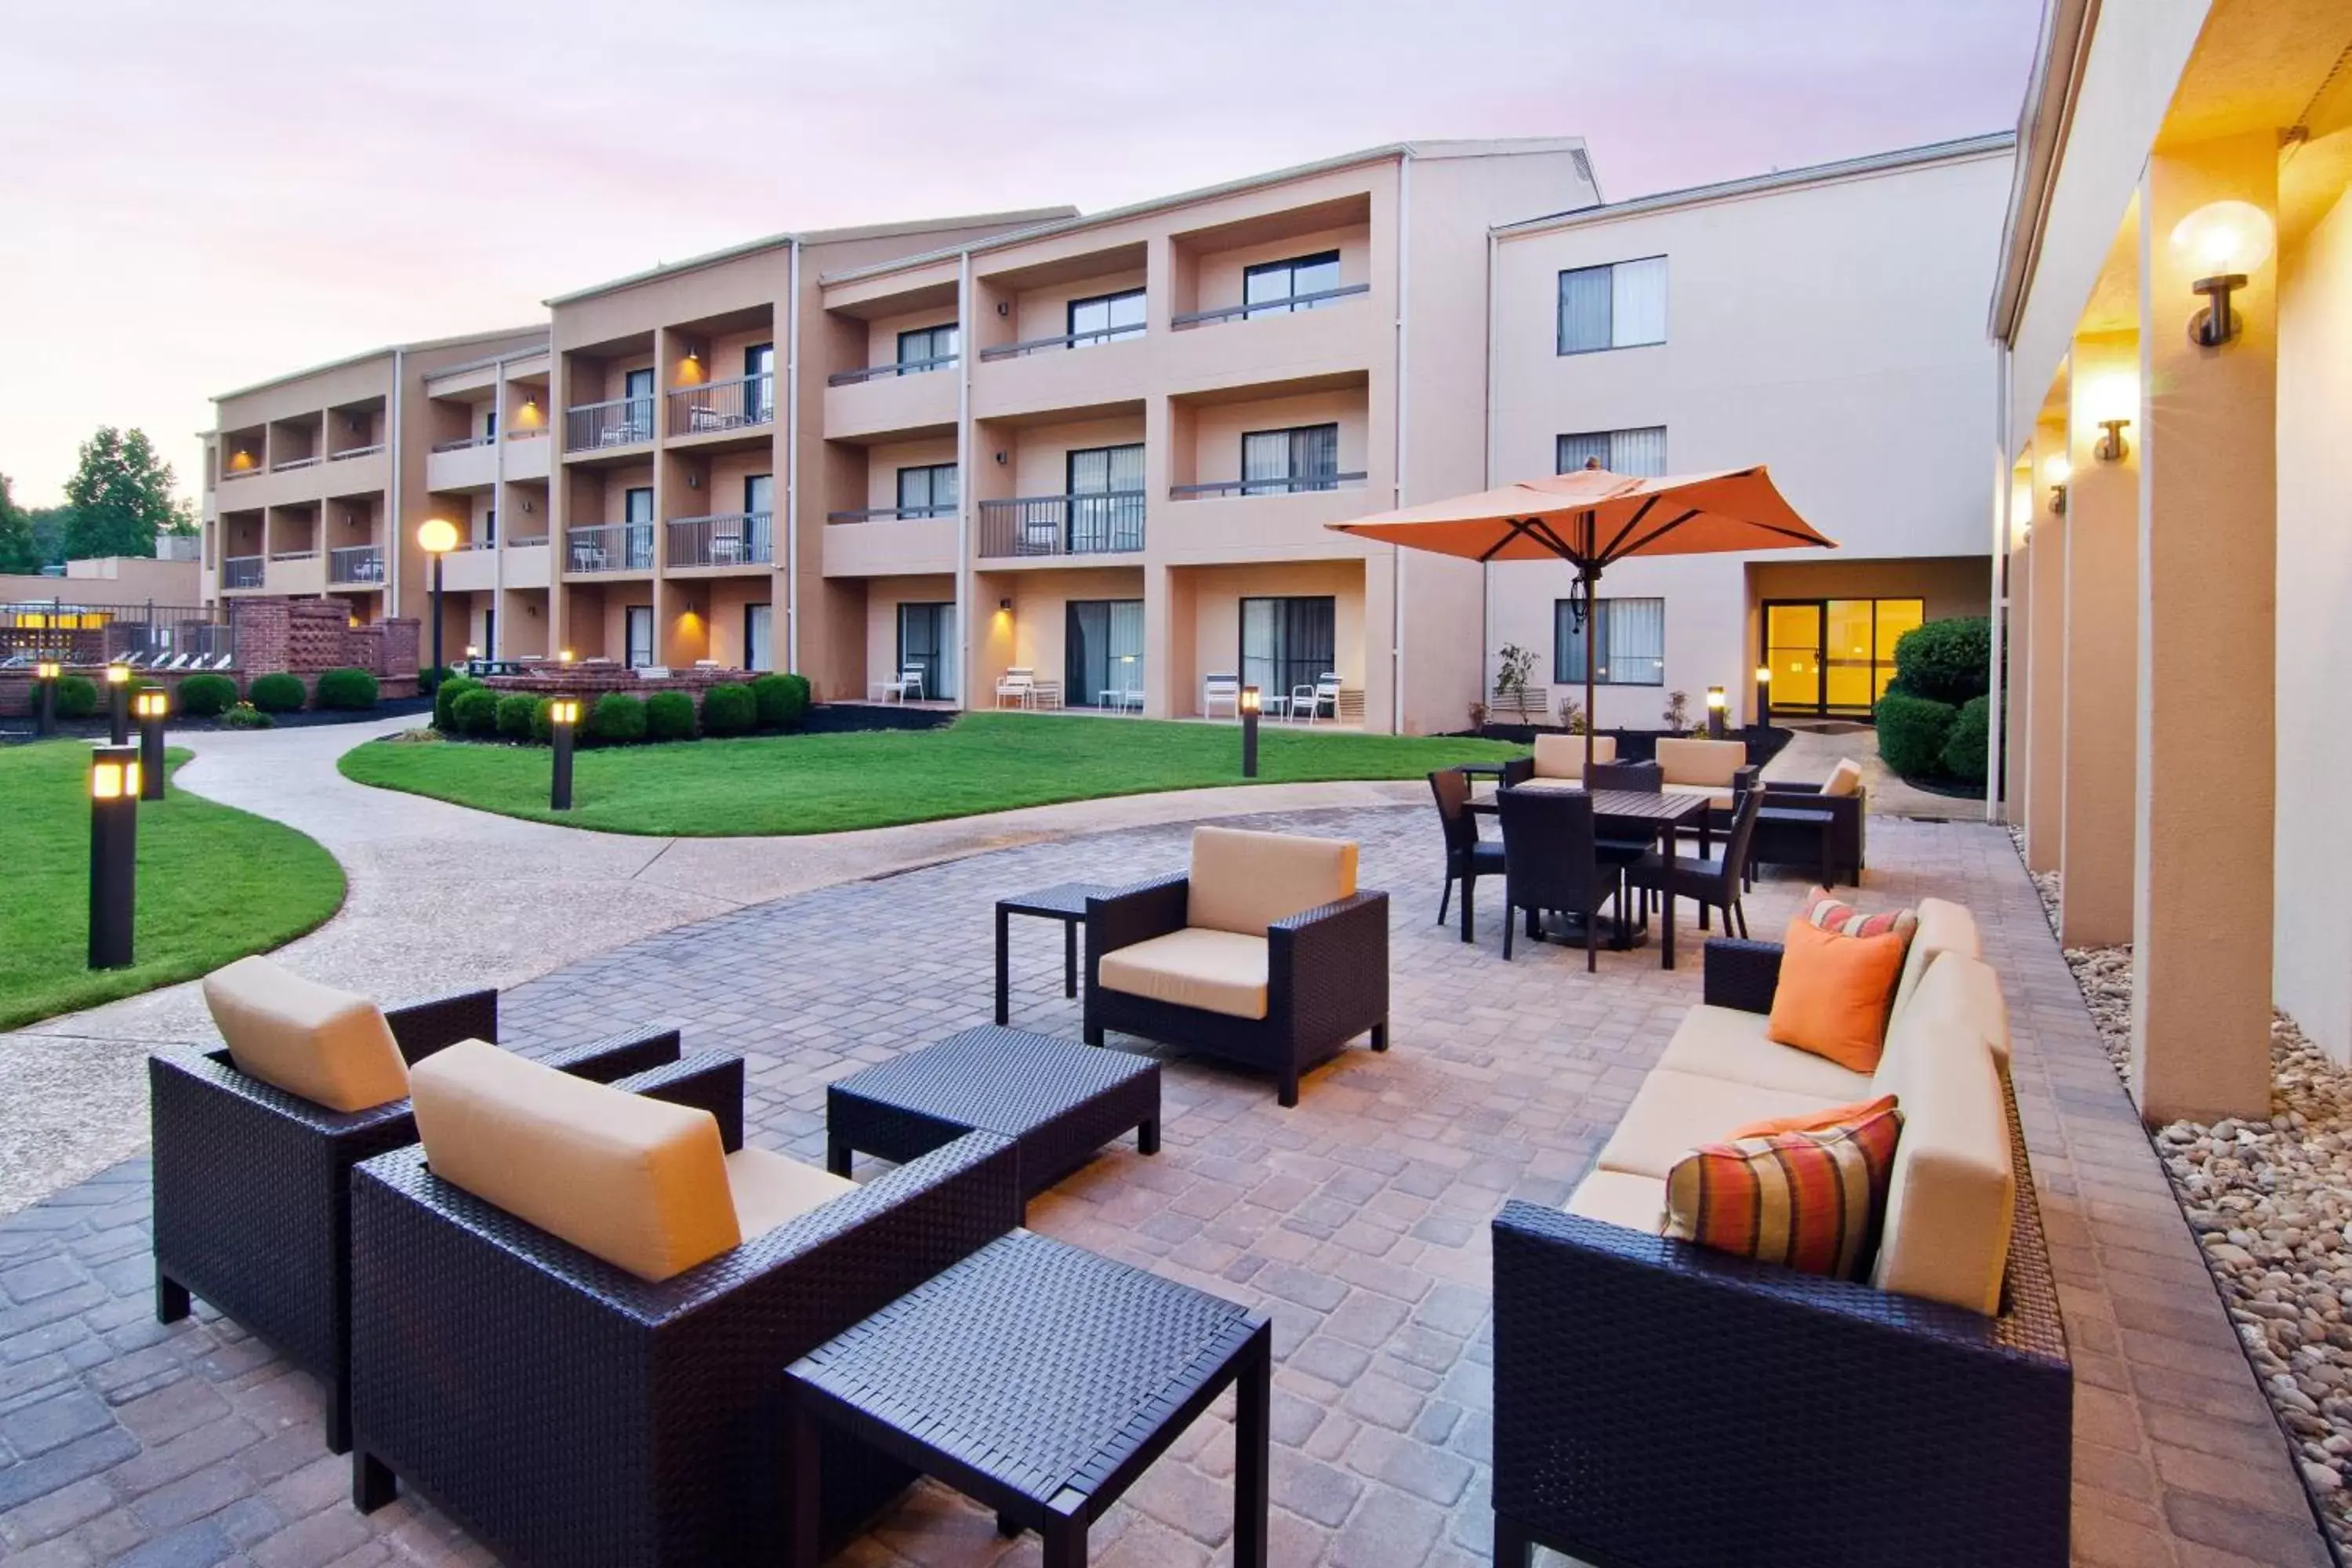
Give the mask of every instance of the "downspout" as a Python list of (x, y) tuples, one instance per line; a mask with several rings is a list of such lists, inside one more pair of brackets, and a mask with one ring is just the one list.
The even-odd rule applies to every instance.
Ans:
[(388, 412), (386, 436), (390, 481), (385, 544), (386, 572), (389, 619), (399, 616), (405, 538), (404, 530), (403, 471), (406, 455), (402, 437), (405, 374), (405, 349), (394, 349), (394, 384)]
[[(1485, 441), (1481, 488), (1492, 489), (1496, 483), (1496, 407), (1498, 393), (1496, 347), (1499, 328), (1497, 296), (1499, 238), (1490, 227), (1487, 237)], [(1481, 644), (1479, 653), (1479, 688), (1474, 694), (1474, 702), (1484, 702), (1492, 686), (1487, 652), (1495, 646), (1492, 597), (1493, 562), (1482, 562)]]
[[(508, 361), (502, 356), (496, 365), (494, 390), (494, 444), (493, 528), (497, 527), (497, 513), (509, 511), (505, 470), (505, 454), (508, 443), (507, 379)], [(500, 646), (505, 631), (503, 592), (505, 542), (502, 535), (492, 543), (493, 580), (490, 624), (491, 634), (483, 651), (493, 660), (500, 657)]]
[(964, 706), (962, 688), (971, 679), (971, 618), (969, 612), (971, 582), (971, 524), (973, 489), (971, 472), (971, 375), (977, 350), (973, 328), (971, 250), (967, 248), (960, 253), (958, 298), (957, 538), (956, 619), (960, 651), (956, 700), (959, 707)]
[(800, 566), (799, 510), (801, 467), (800, 431), (801, 287), (802, 241), (796, 237), (792, 240), (789, 258), (786, 349), (786, 544), (784, 577), (787, 642), (786, 669), (796, 674), (802, 672), (799, 587)]
[(2005, 693), (2001, 678), (2004, 664), (2007, 620), (2013, 599), (2009, 575), (2013, 530), (2013, 472), (2008, 447), (2010, 437), (2010, 351), (2008, 343), (1996, 341), (1994, 361), (1997, 380), (1993, 403), (1996, 424), (1995, 461), (1994, 553), (1991, 564), (1988, 761), (1984, 819), (1994, 824), (2003, 819), (2004, 724)]
[[(1399, 175), (1397, 291), (1394, 351), (1395, 373), (1395, 439), (1391, 508), (1402, 508), (1406, 487), (1409, 343), (1407, 329), (1410, 279), (1412, 152), (1408, 149), (1401, 155)], [(1403, 639), (1406, 565), (1404, 547), (1392, 544), (1391, 668), (1391, 733), (1403, 734)]]

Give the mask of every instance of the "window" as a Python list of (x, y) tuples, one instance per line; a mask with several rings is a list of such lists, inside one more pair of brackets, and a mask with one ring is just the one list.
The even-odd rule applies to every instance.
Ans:
[(485, 439), (496, 437), (498, 426), (498, 416), (495, 409), (489, 409), (485, 412), (483, 435)]
[(1245, 597), (1241, 600), (1241, 674), (1244, 684), (1256, 686), (1263, 695), (1286, 698), (1300, 687), (1313, 688), (1326, 673), (1335, 673), (1336, 642), (1335, 600), (1328, 596), (1312, 597)]
[(1299, 300), (1299, 296), (1327, 293), (1340, 287), (1339, 252), (1333, 250), (1303, 257), (1250, 266), (1244, 269), (1244, 317), (1311, 310), (1339, 302), (1330, 299)]
[[(1595, 663), (1593, 680), (1600, 685), (1655, 686), (1664, 685), (1664, 598), (1628, 598), (1596, 600), (1596, 621), (1592, 629)], [(1555, 605), (1555, 684), (1581, 685), (1585, 679), (1585, 631), (1576, 612), (1579, 601), (1563, 597)]]
[(1242, 437), (1242, 493), (1245, 495), (1280, 494), (1306, 490), (1326, 490), (1337, 488), (1339, 426), (1334, 423), (1245, 434)]
[(1665, 342), (1666, 339), (1666, 258), (1657, 257), (1605, 266), (1563, 270), (1559, 275), (1558, 353), (1566, 354)]
[(1066, 605), (1065, 669), (1068, 679), (1065, 700), (1070, 705), (1115, 707), (1141, 705), (1144, 680), (1144, 604), (1139, 600), (1072, 600)]
[(652, 605), (625, 605), (624, 611), (625, 649), (625, 666), (635, 669), (654, 664), (653, 641), (654, 620)]
[(1144, 517), (1144, 446), (1139, 443), (1105, 447), (1069, 450), (1066, 457), (1069, 516), (1067, 549), (1072, 553), (1135, 551), (1142, 549)]
[(1589, 459), (1597, 461), (1601, 468), (1622, 475), (1643, 478), (1660, 477), (1666, 472), (1666, 430), (1663, 426), (1605, 431), (1562, 434), (1557, 437), (1556, 472), (1565, 474), (1585, 468)]
[(926, 518), (954, 515), (958, 502), (958, 471), (954, 463), (901, 467), (897, 471), (897, 505), (901, 518)]
[(652, 566), (654, 552), (654, 492), (650, 487), (637, 487), (625, 489), (621, 559), (623, 570), (646, 570)]
[(774, 353), (772, 343), (757, 343), (746, 347), (743, 353), (744, 400), (744, 418), (750, 424), (768, 423), (773, 416), (773, 378)]
[(898, 336), (897, 363), (900, 366), (898, 374), (906, 374), (943, 368), (959, 353), (959, 326), (955, 322), (929, 328), (902, 331)]
[(485, 509), (481, 532), (478, 543), (483, 547), (494, 547), (497, 542), (497, 511), (495, 508)]
[(1074, 348), (1144, 335), (1145, 293), (1141, 288), (1108, 295), (1071, 300), (1067, 306), (1068, 332)]

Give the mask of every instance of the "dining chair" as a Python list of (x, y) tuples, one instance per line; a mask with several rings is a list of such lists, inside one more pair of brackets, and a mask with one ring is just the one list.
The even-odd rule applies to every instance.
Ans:
[[(1654, 762), (1594, 762), (1587, 771), (1586, 787), (1589, 792), (1621, 791), (1655, 795), (1663, 793), (1663, 772)], [(1656, 847), (1655, 835), (1627, 837), (1622, 832), (1612, 834), (1596, 826), (1596, 855), (1605, 871), (1621, 883), (1622, 870)]]
[(1732, 809), (1732, 817), (1720, 860), (1650, 852), (1625, 868), (1624, 876), (1629, 886), (1666, 898), (1684, 897), (1699, 903), (1701, 931), (1709, 930), (1710, 910), (1722, 910), (1726, 934), (1748, 935), (1741, 900), (1743, 874), (1763, 797), (1760, 788), (1742, 791)]
[(1537, 934), (1536, 923), (1543, 910), (1582, 916), (1589, 973), (1597, 969), (1598, 910), (1609, 889), (1597, 858), (1592, 800), (1584, 792), (1538, 791), (1505, 787), (1496, 795), (1505, 863), (1506, 901), (1503, 957), (1509, 961), (1517, 911), (1526, 910), (1530, 938)]
[(1455, 881), (1461, 882), (1463, 897), (1460, 939), (1465, 944), (1474, 942), (1475, 888), (1477, 878), (1505, 875), (1506, 860), (1503, 844), (1482, 837), (1475, 816), (1469, 811), (1470, 777), (1454, 767), (1433, 771), (1429, 776), (1445, 842), (1445, 880), (1437, 923), (1444, 924)]

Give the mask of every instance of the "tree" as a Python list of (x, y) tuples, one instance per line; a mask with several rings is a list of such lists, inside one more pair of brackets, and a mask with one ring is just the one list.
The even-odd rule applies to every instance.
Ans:
[(16, 504), (10, 493), (10, 481), (5, 474), (0, 474), (0, 574), (31, 574), (37, 573), (42, 563), (38, 549), (34, 538), (30, 516)]
[(160, 457), (143, 431), (102, 426), (81, 447), (78, 469), (66, 489), (71, 512), (67, 523), (65, 543), (69, 557), (120, 556), (152, 557), (157, 535), (173, 528), (184, 515), (173, 499), (174, 474), (170, 464)]
[(66, 540), (71, 511), (70, 508), (60, 506), (29, 508), (26, 513), (38, 565), (44, 567), (62, 564), (66, 558)]

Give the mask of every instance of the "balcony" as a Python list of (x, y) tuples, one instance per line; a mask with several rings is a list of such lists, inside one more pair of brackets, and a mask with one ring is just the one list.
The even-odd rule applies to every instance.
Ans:
[(574, 527), (568, 530), (565, 570), (568, 574), (649, 573), (654, 566), (655, 531), (653, 522), (642, 522)]
[(320, 455), (313, 454), (276, 461), (271, 464), (270, 472), (280, 473), (317, 467), (325, 460)]
[(1335, 301), (1370, 294), (1371, 285), (1361, 282), (1255, 302), (1246, 302), (1176, 314), (1171, 322), (1171, 330), (1181, 331), (1243, 319), (1259, 319), (1327, 308)]
[(565, 452), (569, 454), (634, 446), (652, 442), (654, 432), (654, 399), (648, 396), (621, 398), (571, 407), (565, 413)]
[(260, 554), (225, 557), (221, 563), (220, 585), (224, 591), (245, 590), (257, 590), (263, 586), (265, 559)]
[(993, 558), (1025, 558), (1139, 552), (1144, 547), (1145, 493), (1132, 490), (981, 501), (978, 555)]
[(667, 525), (667, 565), (672, 568), (731, 567), (771, 564), (773, 560), (772, 513), (761, 512), (722, 514), (671, 520)]
[(381, 585), (384, 579), (384, 559), (382, 546), (365, 545), (336, 548), (329, 552), (327, 579), (331, 585), (372, 587)]
[(773, 425), (776, 411), (772, 374), (761, 374), (672, 389), (667, 395), (667, 434), (673, 438), (715, 436), (768, 427)]
[(829, 514), (823, 542), (823, 574), (830, 578), (854, 578), (954, 572), (958, 565), (958, 527), (953, 506), (843, 511)]
[(1364, 471), (1292, 478), (1229, 480), (1171, 486), (1171, 499), (1178, 500), (1226, 497), (1250, 497), (1295, 494), (1361, 488), (1370, 477)]
[(928, 358), (900, 361), (835, 373), (828, 376), (828, 386), (860, 384), (869, 381), (900, 377), (951, 368), (961, 363), (960, 353)]
[(487, 489), (497, 480), (499, 455), (495, 437), (470, 436), (435, 443), (428, 451), (426, 461), (426, 488), (438, 491), (467, 491)]
[(912, 438), (919, 434), (951, 432), (957, 415), (961, 378), (952, 374), (933, 374), (955, 369), (961, 356), (953, 354), (936, 358), (866, 367), (831, 374), (824, 395), (824, 434), (830, 439), (872, 441)]
[(979, 356), (984, 363), (1025, 357), (1037, 353), (1076, 348), (1142, 338), (1146, 333), (1146, 327), (1139, 323), (1120, 323), (1058, 335), (998, 345), (982, 349)]

